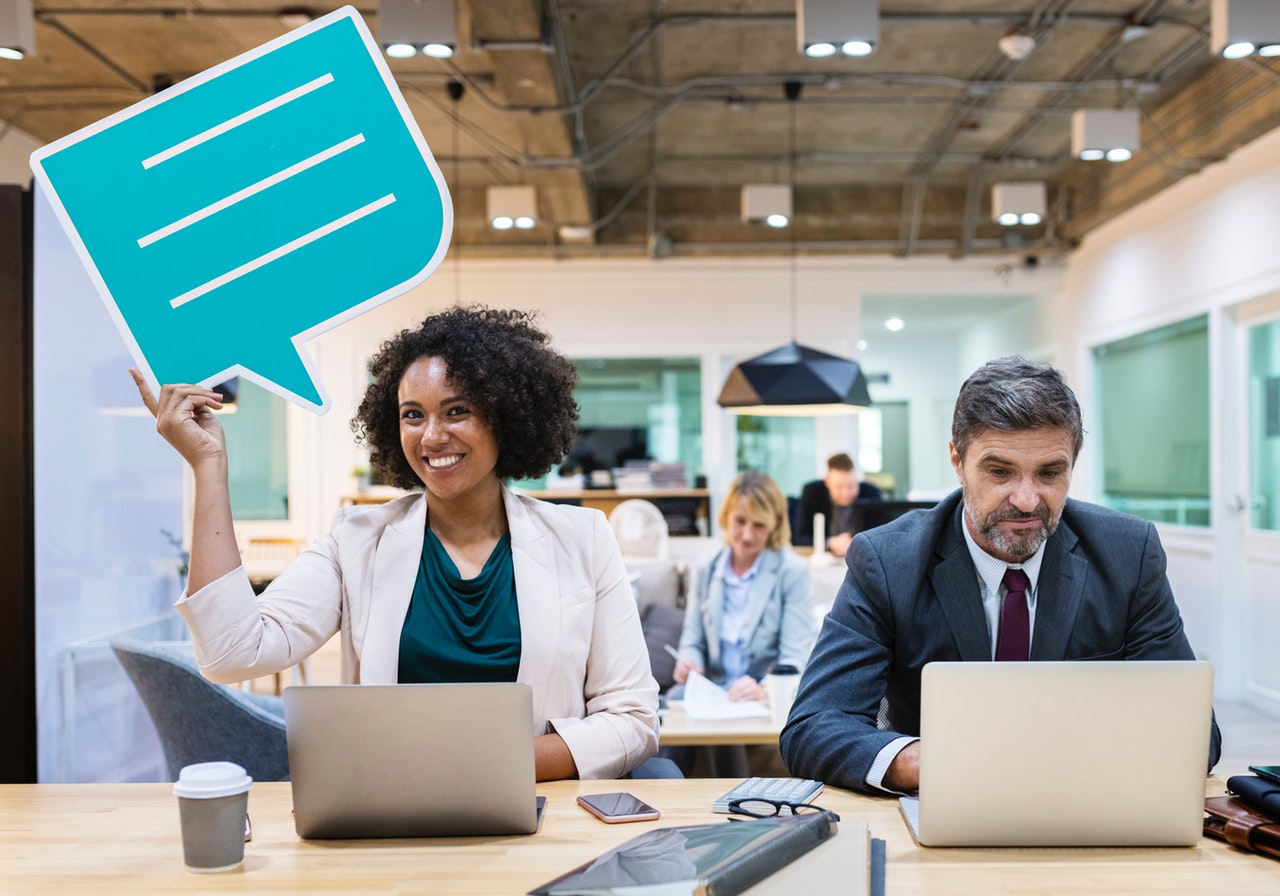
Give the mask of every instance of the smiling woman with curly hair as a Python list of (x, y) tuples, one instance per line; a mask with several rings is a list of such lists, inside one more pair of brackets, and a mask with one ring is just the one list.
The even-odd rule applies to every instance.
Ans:
[(544, 475), (568, 453), (576, 436), (578, 415), (574, 394), (577, 378), (575, 365), (550, 348), (548, 336), (532, 325), (533, 315), (528, 312), (456, 306), (426, 319), (420, 328), (402, 331), (383, 345), (370, 366), (374, 380), (368, 387), (351, 426), (361, 441), (369, 445), (371, 465), (388, 484), (409, 490), (423, 485), (401, 449), (397, 394), (404, 371), (419, 357), (442, 358), (448, 376), (468, 402), (490, 425), (499, 450), (495, 474), (502, 480), (534, 478)]
[(375, 507), (344, 508), (326, 534), (256, 597), (241, 564), (231, 520), (225, 444), (214, 411), (222, 405), (218, 394), (202, 387), (166, 385), (157, 400), (136, 371), (137, 385), (161, 432), (191, 465), (196, 481), (189, 592), (177, 605), (191, 630), (203, 673), (214, 681), (240, 681), (288, 668), (341, 632), (344, 683), (519, 681), (533, 689), (535, 763), (539, 779), (622, 776), (657, 750), (657, 685), (650, 672), (635, 601), (618, 546), (602, 513), (546, 503), (510, 492), (506, 480), (542, 476), (568, 452), (576, 434), (575, 367), (555, 351), (529, 312), (468, 306), (447, 308), (387, 340), (373, 360), (371, 382), (351, 424), (359, 440), (369, 446), (372, 464), (386, 482), (417, 492)]

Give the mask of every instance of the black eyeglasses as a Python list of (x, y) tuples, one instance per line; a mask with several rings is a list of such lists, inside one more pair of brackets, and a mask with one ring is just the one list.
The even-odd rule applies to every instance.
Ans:
[[(756, 819), (807, 814), (830, 811), (813, 804), (798, 803), (762, 798), (740, 798), (729, 801), (728, 806), (729, 813)], [(840, 817), (834, 813), (830, 813), (837, 822)]]

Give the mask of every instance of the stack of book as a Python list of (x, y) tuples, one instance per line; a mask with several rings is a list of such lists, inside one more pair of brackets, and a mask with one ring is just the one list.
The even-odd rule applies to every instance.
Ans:
[(650, 476), (655, 489), (683, 489), (688, 487), (688, 481), (685, 462), (664, 463), (652, 462), (649, 467)]
[(628, 462), (625, 466), (613, 468), (612, 472), (615, 491), (623, 492), (644, 492), (652, 490), (653, 482), (647, 461)]

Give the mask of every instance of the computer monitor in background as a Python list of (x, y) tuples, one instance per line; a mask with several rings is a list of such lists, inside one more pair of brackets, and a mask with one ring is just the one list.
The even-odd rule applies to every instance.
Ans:
[(855, 501), (852, 507), (852, 532), (856, 534), (886, 524), (911, 511), (931, 508), (936, 505), (936, 501), (923, 501), (889, 500), (887, 501)]
[(597, 470), (608, 470), (625, 465), (629, 461), (648, 459), (647, 429), (643, 427), (587, 427), (582, 429), (563, 465), (587, 474)]

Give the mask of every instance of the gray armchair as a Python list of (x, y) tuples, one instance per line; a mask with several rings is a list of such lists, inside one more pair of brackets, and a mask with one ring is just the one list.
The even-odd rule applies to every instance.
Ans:
[(159, 736), (171, 780), (176, 780), (182, 767), (197, 762), (227, 760), (240, 764), (255, 781), (288, 780), (288, 762), (282, 701), (279, 697), (249, 693), (212, 683), (201, 675), (189, 642), (148, 642), (132, 639), (117, 639), (110, 644), (147, 708)]

